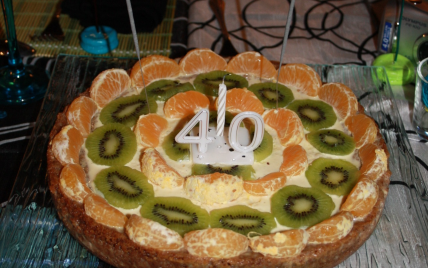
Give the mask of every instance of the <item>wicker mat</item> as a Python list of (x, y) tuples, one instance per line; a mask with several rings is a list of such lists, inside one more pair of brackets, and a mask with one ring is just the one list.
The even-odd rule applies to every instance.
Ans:
[[(60, 20), (60, 24), (65, 34), (65, 39), (63, 42), (57, 41), (35, 41), (31, 40), (30, 36), (40, 34), (47, 25), (54, 12), (58, 0), (14, 0), (13, 3), (16, 29), (18, 41), (26, 43), (35, 48), (37, 52), (35, 56), (56, 57), (59, 53), (74, 55), (93, 55), (86, 52), (80, 47), (79, 35), (83, 29), (78, 20), (72, 19), (67, 15), (61, 13)], [(142, 56), (152, 54), (159, 54), (169, 56), (171, 52), (170, 48), (176, 0), (168, 0), (165, 16), (161, 24), (156, 27), (154, 31), (150, 33), (138, 34), (139, 43)], [(136, 57), (136, 54), (133, 41), (131, 34), (118, 34), (119, 42), (119, 46), (111, 53), (101, 55), (99, 56), (122, 57)], [(6, 39), (4, 22), (2, 21), (1, 25), (0, 38)]]

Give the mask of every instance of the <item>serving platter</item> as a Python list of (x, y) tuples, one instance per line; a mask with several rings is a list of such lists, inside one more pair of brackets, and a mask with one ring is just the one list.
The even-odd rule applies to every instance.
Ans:
[[(49, 134), (58, 114), (77, 96), (88, 88), (97, 74), (104, 70), (112, 68), (130, 69), (137, 60), (125, 58), (105, 58), (59, 55), (51, 79), (39, 116), (14, 185), (9, 204), (0, 210), (0, 267), (96, 267), (103, 264), (72, 238), (56, 215), (47, 186), (46, 163), (46, 151), (49, 140)], [(387, 144), (390, 153), (389, 166), (392, 172), (390, 189), (382, 216), (374, 233), (360, 249), (338, 267), (428, 267), (428, 232), (427, 191), (413, 154), (406, 134), (388, 81), (383, 68), (347, 65), (343, 66), (312, 65), (319, 74), (323, 82), (342, 82), (353, 90), (367, 114), (375, 119)]]

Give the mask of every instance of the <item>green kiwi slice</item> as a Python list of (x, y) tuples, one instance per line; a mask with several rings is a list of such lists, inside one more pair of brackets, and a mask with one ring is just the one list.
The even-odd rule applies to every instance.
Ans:
[(189, 199), (178, 197), (157, 197), (149, 200), (143, 204), (140, 210), (141, 217), (153, 220), (177, 232), (182, 236), (186, 233), (195, 230), (205, 229), (208, 228), (209, 222), (209, 212), (194, 204)]
[(85, 144), (88, 151), (88, 156), (93, 162), (97, 164), (110, 166), (117, 165), (124, 165), (132, 160), (136, 152), (137, 148), (136, 136), (130, 128), (118, 123), (110, 123), (96, 129), (87, 137)]
[[(223, 84), (223, 76), (224, 78), (224, 82), (227, 88), (227, 90), (235, 88), (248, 88), (248, 81), (244, 77), (224, 71), (211, 71), (211, 72), (200, 74), (196, 77), (193, 83), (196, 90), (206, 95), (213, 96), (218, 96), (218, 92), (219, 84)], [(226, 74), (230, 74), (226, 76)]]
[(176, 129), (164, 138), (164, 140), (162, 144), (162, 147), (169, 158), (175, 161), (179, 161), (188, 160), (190, 159), (190, 144), (184, 143), (178, 143), (175, 141), (175, 137), (181, 129)]
[(305, 173), (306, 177), (313, 188), (319, 189), (328, 194), (337, 195), (339, 196), (348, 195), (353, 188), (357, 182), (359, 177), (359, 169), (349, 162), (344, 160), (338, 159), (318, 158), (311, 163)]
[(122, 97), (112, 101), (101, 110), (100, 116), (100, 120), (103, 124), (112, 123), (120, 123), (125, 125), (129, 127), (133, 127), (136, 123), (140, 115), (149, 113), (149, 107), (151, 113), (155, 113), (157, 109), (157, 104), (155, 100), (149, 98), (148, 102), (146, 101), (146, 97), (142, 95), (131, 95), (133, 96)]
[(252, 208), (242, 205), (238, 205), (234, 206), (210, 211), (210, 228), (219, 228), (228, 229), (244, 235), (246, 236), (249, 232), (255, 232), (259, 234), (264, 235), (269, 234), (272, 229), (276, 227), (276, 223), (274, 218), (272, 214), (267, 212), (262, 212)]
[(299, 228), (305, 226), (312, 226), (330, 217), (335, 205), (330, 196), (329, 196), (319, 189), (299, 187), (295, 185), (291, 185), (283, 188), (276, 192), (271, 198), (271, 211), (272, 213), (280, 224), (286, 226), (293, 228)]
[(251, 165), (244, 165), (222, 166), (215, 166), (210, 164), (204, 165), (206, 164), (194, 164), (192, 167), (192, 175), (202, 175), (216, 173), (214, 172), (224, 173), (240, 177), (244, 180), (254, 180), (256, 179), (255, 175), (255, 171)]
[(142, 172), (136, 170), (126, 166), (115, 166), (101, 170), (96, 176), (94, 182), (97, 189), (103, 193), (105, 199), (113, 206), (128, 209), (136, 208), (146, 200), (154, 196), (153, 186), (148, 181), (148, 180)]
[(307, 139), (311, 145), (315, 147), (319, 152), (323, 153), (335, 155), (347, 155), (353, 152), (355, 148), (355, 143), (354, 139), (350, 136), (341, 131), (333, 129), (323, 129), (325, 130), (320, 130), (312, 132), (307, 135)]
[[(262, 141), (258, 147), (253, 151), (254, 156), (254, 160), (257, 162), (261, 162), (262, 161), (272, 154), (273, 148), (273, 138), (265, 129), (264, 134)], [(254, 127), (251, 127), (250, 133), (251, 139), (253, 139), (254, 133)]]
[(162, 79), (154, 82), (149, 85), (143, 90), (141, 91), (140, 95), (145, 95), (146, 90), (148, 97), (153, 99), (157, 101), (165, 101), (174, 95), (180, 92), (190, 91), (191, 90), (195, 90), (192, 84), (188, 82), (186, 83), (180, 83), (179, 81), (173, 80)]
[(259, 83), (251, 85), (248, 89), (254, 93), (263, 104), (265, 108), (273, 109), (279, 107), (283, 107), (287, 106), (290, 102), (294, 100), (294, 96), (291, 90), (285, 86), (277, 83), (266, 82), (264, 83)]
[(334, 125), (337, 119), (337, 117), (332, 107), (328, 104), (322, 101), (305, 99), (306, 100), (296, 100), (289, 104), (287, 108), (294, 111), (300, 118), (305, 129), (309, 131), (315, 131), (321, 129), (330, 127)]

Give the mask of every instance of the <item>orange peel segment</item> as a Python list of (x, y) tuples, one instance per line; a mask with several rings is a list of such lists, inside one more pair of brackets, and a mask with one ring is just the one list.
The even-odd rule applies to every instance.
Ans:
[(97, 113), (98, 107), (96, 103), (90, 98), (84, 96), (80, 96), (72, 102), (67, 110), (66, 115), (68, 123), (81, 132), (82, 136), (85, 138), (90, 134), (91, 130), (92, 120), (93, 116)]
[(349, 130), (351, 132), (354, 139), (356, 143), (356, 148), (358, 149), (367, 144), (376, 142), (377, 136), (377, 126), (373, 119), (368, 116), (364, 114), (357, 114), (348, 117), (345, 121), (345, 125)]
[(236, 74), (248, 74), (253, 75), (260, 78), (270, 79), (274, 77), (277, 72), (273, 64), (269, 60), (259, 53), (254, 51), (247, 51), (249, 52), (244, 52), (237, 55), (232, 58), (227, 64), (226, 71)]
[(284, 173), (280, 172), (275, 172), (268, 174), (262, 178), (252, 181), (243, 181), (243, 189), (248, 193), (252, 195), (259, 196), (266, 196), (271, 195), (281, 188), (285, 186), (287, 179)]
[(372, 210), (376, 203), (378, 199), (378, 187), (376, 183), (372, 180), (366, 177), (361, 177), (360, 179), (346, 199), (344, 203), (341, 206), (340, 211), (347, 211), (351, 212), (356, 220), (363, 220)]
[(130, 239), (134, 242), (142, 246), (153, 248), (164, 251), (176, 251), (180, 250), (184, 247), (184, 243), (182, 237), (176, 232), (164, 226), (157, 222), (147, 219), (141, 217), (136, 215), (131, 215), (127, 222), (125, 226), (125, 232)]
[(358, 102), (356, 97), (352, 90), (345, 85), (340, 83), (328, 83), (323, 85), (322, 85), (318, 92), (319, 98), (324, 101), (333, 106), (337, 113), (338, 117), (344, 120), (349, 116), (355, 115), (358, 110)]
[(100, 196), (94, 193), (90, 193), (92, 194), (87, 195), (84, 201), (84, 207), (86, 215), (87, 215), (93, 219), (98, 223), (115, 229), (119, 231), (119, 232), (123, 232), (126, 223), (128, 219), (124, 214), (117, 209), (108, 204), (106, 200)]
[(184, 185), (184, 189), (186, 194), (189, 198), (194, 199), (204, 204), (225, 203), (229, 202), (238, 198), (242, 194), (243, 188), (243, 180), (236, 176), (231, 175), (224, 173), (220, 173), (216, 172), (211, 174), (201, 175), (195, 175), (187, 177)]
[(175, 95), (167, 100), (164, 105), (164, 113), (167, 118), (174, 119), (185, 118), (192, 115), (196, 114), (199, 110), (204, 109), (208, 109), (210, 105), (210, 101), (207, 96), (199, 92), (195, 91), (188, 91), (186, 92), (182, 92)]
[(226, 70), (227, 63), (225, 59), (209, 49), (203, 48), (197, 48), (199, 49), (194, 49), (190, 51), (181, 59), (179, 63), (179, 67), (181, 75), (191, 75), (196, 74), (205, 73), (216, 70)]
[(300, 119), (296, 113), (292, 111), (285, 108), (280, 108), (276, 109), (272, 109), (264, 113), (263, 117), (265, 124), (272, 128), (276, 131), (282, 145), (285, 147), (298, 144), (303, 140), (304, 136), (304, 132), (303, 125)]
[(296, 176), (301, 174), (307, 169), (308, 165), (308, 160), (306, 150), (302, 146), (298, 145), (293, 145), (284, 149), (283, 154), (283, 161), (280, 167), (280, 171), (284, 173), (287, 176)]
[(287, 64), (281, 67), (280, 72), (278, 79), (279, 83), (283, 84), (287, 86), (296, 88), (297, 91), (313, 97), (318, 96), (318, 91), (322, 84), (322, 82), (317, 72), (312, 68), (307, 65), (303, 64)]
[(164, 118), (156, 114), (148, 114), (146, 115), (142, 115), (138, 120), (134, 128), (134, 132), (137, 138), (137, 143), (144, 147), (158, 147), (160, 138), (162, 132), (168, 127), (168, 121)]
[(120, 96), (131, 87), (131, 80), (128, 74), (125, 70), (119, 69), (109, 69), (102, 72), (94, 79), (90, 88), (90, 97), (97, 103), (100, 108), (102, 108), (113, 100)]
[(306, 230), (309, 235), (308, 244), (322, 244), (333, 243), (338, 241), (344, 237), (349, 234), (353, 227), (353, 215), (349, 212), (343, 211), (311, 227)]
[(163, 188), (171, 189), (175, 188), (180, 187), (184, 184), (184, 178), (180, 175), (174, 169), (170, 167), (158, 152), (153, 148), (146, 148), (140, 160), (141, 170), (150, 182)]
[(83, 137), (79, 131), (70, 125), (66, 125), (68, 126), (63, 127), (59, 133), (53, 138), (52, 143), (52, 150), (55, 157), (63, 166), (67, 164), (79, 164), (79, 156), (80, 150), (84, 142)]
[(222, 258), (233, 258), (247, 251), (249, 242), (247, 238), (243, 235), (230, 230), (217, 228), (211, 228), (209, 229), (193, 231), (185, 234), (184, 239), (184, 243), (190, 254), (199, 257)]
[[(252, 111), (262, 115), (264, 111), (264, 107), (262, 103), (253, 92), (250, 91), (245, 88), (235, 88), (227, 91), (226, 96), (226, 110), (233, 114), (237, 114), (246, 111)], [(216, 101), (216, 108), (218, 104), (218, 98)]]
[(379, 148), (373, 144), (367, 144), (359, 149), (359, 156), (362, 164), (360, 168), (360, 173), (375, 181), (377, 181), (381, 176), (383, 174), (388, 170), (388, 159), (386, 154), (384, 150)]
[(297, 255), (301, 253), (304, 248), (306, 247), (308, 236), (305, 230), (299, 229), (295, 229), (293, 230), (289, 230), (268, 235), (258, 236), (250, 238), (250, 248), (254, 251), (262, 254), (266, 256), (277, 258), (283, 258), (292, 257)]
[(63, 193), (68, 197), (73, 200), (79, 203), (82, 203), (86, 196), (92, 192), (89, 188), (86, 183), (86, 176), (85, 172), (81, 166), (76, 164), (67, 164), (62, 168), (60, 175), (60, 188)]

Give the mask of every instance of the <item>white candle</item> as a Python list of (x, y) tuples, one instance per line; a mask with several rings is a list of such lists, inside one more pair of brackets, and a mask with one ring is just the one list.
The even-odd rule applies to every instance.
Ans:
[(224, 130), (225, 119), (226, 101), (226, 93), (227, 89), (223, 79), (223, 83), (219, 85), (218, 95), (217, 110), (217, 124), (216, 135), (219, 136), (223, 136)]

